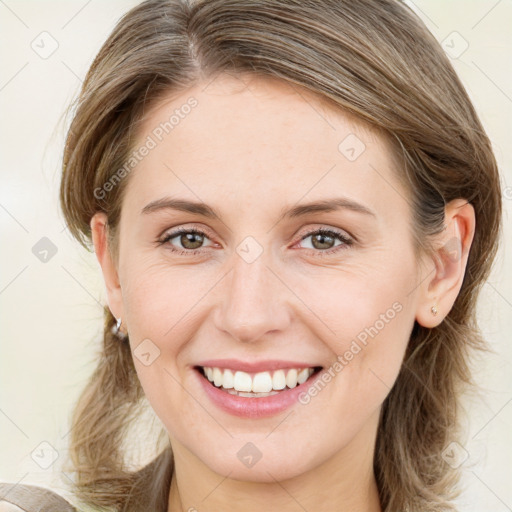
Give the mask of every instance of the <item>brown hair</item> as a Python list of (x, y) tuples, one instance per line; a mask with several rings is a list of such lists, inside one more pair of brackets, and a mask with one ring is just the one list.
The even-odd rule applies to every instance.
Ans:
[[(380, 131), (391, 142), (399, 176), (410, 190), (417, 250), (430, 251), (433, 235), (443, 230), (445, 204), (461, 197), (473, 205), (476, 216), (476, 230), (462, 287), (451, 311), (437, 328), (429, 329), (415, 323), (401, 371), (382, 408), (374, 458), (374, 469), (384, 512), (404, 510), (427, 512), (452, 510), (459, 474), (443, 460), (441, 453), (450, 442), (460, 439), (460, 397), (473, 384), (469, 367), (471, 350), (486, 348), (475, 318), (478, 292), (490, 273), (501, 231), (501, 195), (499, 175), (492, 147), (466, 92), (442, 48), (413, 11), (398, 0), (148, 0), (131, 10), (121, 19), (95, 59), (83, 84), (65, 146), (60, 200), (70, 232), (87, 249), (91, 241), (89, 221), (96, 211), (107, 212), (113, 253), (123, 194), (130, 177), (124, 177), (102, 198), (97, 192), (125, 163), (134, 144), (137, 126), (147, 109), (164, 94), (184, 91), (202, 79), (211, 79), (221, 72), (246, 73), (278, 78), (315, 93), (318, 98)], [(137, 411), (144, 399), (128, 343), (122, 343), (110, 333), (115, 320), (106, 306), (103, 345), (97, 366), (79, 400), (72, 419), (70, 457), (77, 477), (74, 493), (86, 503), (121, 510), (143, 510), (142, 491), (153, 483), (151, 471), (137, 472), (126, 467), (123, 440), (129, 428), (137, 421)], [(157, 510), (165, 510), (168, 488), (152, 504)], [(168, 445), (161, 454), (167, 456), (166, 472), (173, 468)], [(169, 482), (169, 473), (159, 482)]]

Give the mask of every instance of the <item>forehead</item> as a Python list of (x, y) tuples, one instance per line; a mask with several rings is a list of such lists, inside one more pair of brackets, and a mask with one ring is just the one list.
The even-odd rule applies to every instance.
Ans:
[(181, 93), (170, 93), (152, 106), (138, 127), (136, 149), (145, 144), (152, 147), (137, 164), (131, 174), (128, 194), (141, 206), (168, 193), (221, 204), (236, 195), (245, 201), (263, 199), (274, 195), (279, 204), (299, 201), (305, 194), (311, 200), (333, 194), (336, 190), (383, 205), (397, 194), (398, 183), (394, 182), (390, 152), (385, 140), (369, 127), (323, 101), (315, 94), (277, 79), (264, 77), (224, 75), (209, 81), (200, 83)]
[[(369, 126), (348, 113), (337, 109), (324, 98), (304, 88), (273, 77), (265, 77), (254, 75), (242, 75), (234, 76), (224, 73), (209, 81), (202, 82), (181, 93), (172, 92), (160, 98), (146, 113), (139, 129), (140, 135), (154, 132), (156, 139), (174, 139), (184, 150), (201, 140), (204, 146), (215, 137), (215, 143), (229, 146), (232, 152), (250, 146), (249, 136), (256, 142), (265, 142), (268, 149), (277, 149), (282, 141), (292, 142), (296, 140), (308, 141), (317, 147), (322, 140), (325, 147), (335, 145), (334, 149), (338, 150), (336, 142), (343, 133), (356, 134), (362, 139), (376, 143), (384, 143)], [(232, 135), (229, 140), (219, 137), (226, 131)], [(172, 127), (167, 126), (167, 131), (165, 125), (170, 119)], [(293, 151), (300, 151), (299, 147), (293, 146)], [(188, 106), (194, 101), (195, 107)]]

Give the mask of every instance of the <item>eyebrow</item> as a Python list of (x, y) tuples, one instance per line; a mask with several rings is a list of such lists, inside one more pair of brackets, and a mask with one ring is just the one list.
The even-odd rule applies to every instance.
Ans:
[[(340, 209), (345, 209), (364, 214), (376, 217), (376, 213), (366, 206), (350, 199), (345, 197), (339, 197), (297, 205), (290, 209), (281, 211), (281, 219), (288, 218), (297, 218), (308, 214), (334, 211)], [(141, 211), (141, 214), (147, 214), (158, 211), (165, 210), (176, 210), (199, 215), (209, 218), (220, 218), (214, 209), (205, 203), (186, 200), (168, 197), (164, 197), (148, 203)]]

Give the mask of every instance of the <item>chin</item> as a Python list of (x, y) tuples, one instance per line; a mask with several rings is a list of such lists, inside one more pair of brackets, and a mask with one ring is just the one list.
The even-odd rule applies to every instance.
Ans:
[(290, 479), (314, 469), (316, 465), (315, 460), (311, 456), (317, 451), (313, 448), (305, 450), (304, 435), (300, 435), (298, 441), (293, 444), (300, 449), (291, 450), (276, 438), (273, 443), (260, 436), (259, 440), (255, 440), (255, 436), (245, 435), (247, 436), (238, 436), (222, 445), (214, 446), (214, 440), (210, 445), (204, 444), (196, 450), (190, 448), (203, 463), (213, 471), (218, 474), (235, 480), (268, 483)]
[(275, 483), (275, 481), (282, 481), (293, 478), (308, 471), (307, 464), (299, 464), (299, 461), (286, 455), (278, 456), (275, 455), (263, 461), (263, 457), (251, 467), (247, 467), (237, 459), (234, 464), (232, 457), (228, 460), (209, 460), (203, 461), (211, 470), (220, 475), (235, 480), (259, 483)]

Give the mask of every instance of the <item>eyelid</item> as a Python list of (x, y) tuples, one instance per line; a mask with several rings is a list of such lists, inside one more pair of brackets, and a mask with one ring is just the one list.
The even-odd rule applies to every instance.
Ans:
[(160, 237), (159, 236), (156, 242), (158, 246), (167, 244), (171, 245), (170, 240), (175, 238), (184, 233), (196, 233), (201, 235), (207, 239), (211, 241), (211, 245), (205, 247), (201, 247), (197, 249), (181, 249), (176, 247), (170, 246), (173, 248), (169, 249), (174, 252), (180, 252), (190, 254), (197, 254), (195, 253), (200, 252), (205, 248), (210, 247), (216, 243), (211, 239), (215, 237), (213, 237), (209, 234), (208, 230), (202, 227), (180, 225), (174, 228), (170, 228), (166, 229)]
[[(336, 228), (320, 224), (315, 227), (310, 228), (305, 232), (301, 234), (298, 240), (293, 243), (292, 248), (309, 237), (318, 234), (326, 234), (328, 237), (334, 235), (335, 239), (340, 240), (340, 244), (325, 250), (318, 250), (306, 248), (305, 250), (319, 256), (326, 256), (338, 252), (344, 248), (348, 248), (357, 242), (356, 238), (341, 228)], [(216, 244), (206, 227), (179, 225), (174, 228), (167, 228), (157, 241), (157, 245), (164, 245), (181, 234), (195, 232), (210, 240), (211, 245), (194, 249), (181, 249), (171, 245), (170, 251), (178, 254), (195, 255), (204, 251), (203, 250)]]
[(300, 240), (304, 239), (304, 238), (316, 233), (321, 232), (331, 232), (354, 242), (358, 240), (347, 231), (343, 229), (323, 224), (318, 224), (311, 228), (307, 228), (305, 232), (300, 236)]
[(311, 236), (322, 234), (332, 237), (336, 240), (339, 240), (341, 243), (328, 249), (320, 250), (312, 248), (304, 248), (309, 253), (313, 253), (315, 257), (325, 257), (337, 254), (341, 251), (348, 249), (356, 243), (355, 239), (345, 231), (338, 228), (334, 228), (323, 226), (312, 228), (302, 235), (298, 241), (293, 244), (293, 247)]
[(192, 231), (195, 230), (203, 232), (209, 236), (213, 236), (213, 232), (208, 228), (202, 224), (198, 223), (190, 222), (192, 223), (188, 223), (182, 224), (182, 223), (171, 226), (166, 228), (161, 234), (158, 238), (161, 238), (169, 234), (178, 232), (182, 230), (188, 230)]

